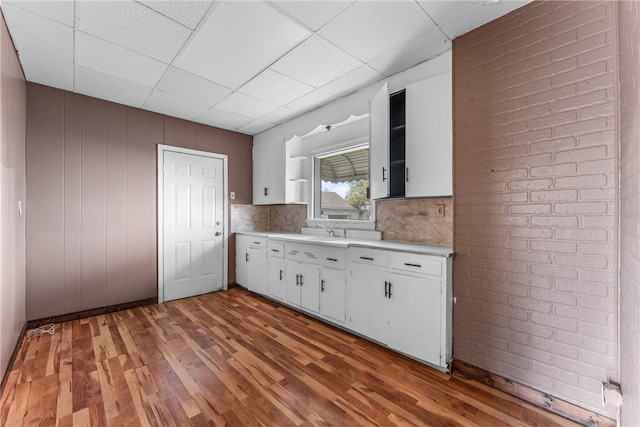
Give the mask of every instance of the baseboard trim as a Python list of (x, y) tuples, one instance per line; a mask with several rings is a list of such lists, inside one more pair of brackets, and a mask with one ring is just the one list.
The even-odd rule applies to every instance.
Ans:
[(563, 400), (554, 397), (550, 395), (483, 369), (455, 359), (452, 363), (452, 371), (461, 373), (468, 377), (514, 396), (554, 413), (586, 426), (601, 427), (616, 427), (616, 421)]
[(145, 299), (131, 302), (93, 309), (81, 311), (28, 321), (25, 326), (27, 330), (31, 329), (50, 323), (61, 323), (90, 317), (94, 316), (107, 314), (157, 303), (157, 298), (153, 298)]
[(26, 322), (19, 336), (13, 352), (7, 365), (6, 370), (3, 376), (2, 381), (0, 384), (0, 391), (3, 391), (14, 363), (18, 355), (21, 350), (24, 339), (26, 335), (27, 329)]

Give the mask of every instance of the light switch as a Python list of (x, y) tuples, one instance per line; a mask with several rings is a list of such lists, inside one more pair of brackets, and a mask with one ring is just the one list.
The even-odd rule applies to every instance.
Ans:
[(437, 217), (444, 217), (445, 215), (445, 205), (439, 204), (441, 205), (436, 205), (437, 211)]
[(231, 191), (229, 196), (231, 200), (235, 200), (235, 192)]

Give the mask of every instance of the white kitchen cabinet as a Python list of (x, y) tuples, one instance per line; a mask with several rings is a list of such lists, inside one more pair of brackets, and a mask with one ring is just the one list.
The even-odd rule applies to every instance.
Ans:
[(267, 292), (267, 280), (265, 276), (268, 267), (267, 258), (267, 238), (247, 235), (236, 235), (236, 283), (246, 287), (250, 290), (265, 295)]
[(344, 324), (346, 315), (346, 275), (345, 268), (346, 250), (338, 249), (340, 250), (324, 251), (321, 259), (320, 282), (320, 315), (332, 321)]
[(283, 141), (275, 139), (253, 144), (253, 204), (258, 205), (281, 204), (285, 203), (285, 146)]
[(446, 258), (398, 253), (369, 249), (357, 249), (350, 254), (347, 307), (348, 328), (410, 356), (437, 366), (445, 368), (451, 357), (450, 320), (450, 280), (447, 276), (448, 268)]
[(387, 82), (370, 101), (370, 143), (369, 147), (370, 159), (370, 199), (384, 198), (389, 196), (389, 182), (388, 178), (389, 168), (389, 96)]
[(407, 86), (406, 93), (406, 149), (407, 147), (405, 197), (440, 196), (452, 196), (452, 91), (451, 73), (445, 73)]
[(284, 259), (284, 244), (280, 242), (275, 242), (271, 240), (268, 243), (268, 274), (269, 278), (268, 283), (268, 295), (281, 301), (285, 301), (285, 281), (284, 272), (285, 268)]
[(235, 267), (236, 277), (236, 284), (246, 287), (248, 287), (248, 265), (249, 257), (248, 253), (250, 237), (245, 235), (236, 234), (236, 263)]
[(320, 305), (320, 267), (318, 264), (318, 247), (311, 245), (290, 245), (286, 244), (285, 277), (285, 297), (287, 302), (304, 310), (318, 313)]
[(408, 85), (405, 91), (401, 91), (389, 96), (387, 85), (383, 86), (370, 102), (370, 193), (372, 199), (391, 197), (439, 197), (452, 195), (452, 104), (451, 73), (449, 72)]

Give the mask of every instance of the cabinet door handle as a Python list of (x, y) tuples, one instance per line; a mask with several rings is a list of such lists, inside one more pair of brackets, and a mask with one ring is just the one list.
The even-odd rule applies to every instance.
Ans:
[(300, 274), (300, 286), (304, 285), (303, 284), (303, 276), (304, 275)]
[(326, 258), (328, 261), (337, 262), (337, 259), (333, 258)]
[(385, 286), (385, 298), (389, 297), (388, 296), (388, 287), (389, 283), (386, 281), (384, 282)]
[(268, 196), (269, 195), (269, 191), (268, 187), (264, 187), (264, 196)]
[(392, 291), (391, 293), (392, 287), (392, 283), (390, 282), (388, 282), (388, 298), (390, 299), (392, 295)]
[(283, 270), (281, 270), (283, 269), (279, 270), (279, 280), (281, 280), (282, 282), (283, 278)]
[(324, 292), (325, 288), (325, 280), (323, 280), (325, 279), (321, 280), (321, 292)]
[(409, 182), (409, 168), (407, 168), (409, 167), (405, 168), (405, 181), (408, 182)]
[(245, 253), (245, 262), (249, 262), (249, 254), (247, 253)]
[(382, 180), (383, 182), (386, 181), (387, 177), (385, 176), (386, 172), (386, 169), (383, 165), (382, 170)]
[(375, 260), (371, 257), (368, 257), (360, 256), (360, 259), (365, 260), (372, 261)]
[(296, 286), (299, 286), (300, 284), (300, 275), (298, 274), (296, 274)]
[(408, 263), (404, 263), (405, 266), (421, 268), (421, 265), (420, 264)]

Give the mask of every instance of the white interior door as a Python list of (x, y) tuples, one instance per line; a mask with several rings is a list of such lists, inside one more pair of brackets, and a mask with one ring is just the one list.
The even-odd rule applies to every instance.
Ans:
[(202, 294), (223, 288), (224, 268), (225, 258), (224, 253), (224, 161), (220, 158), (163, 150), (162, 206), (163, 230), (162, 265), (162, 290), (160, 299), (165, 301)]

